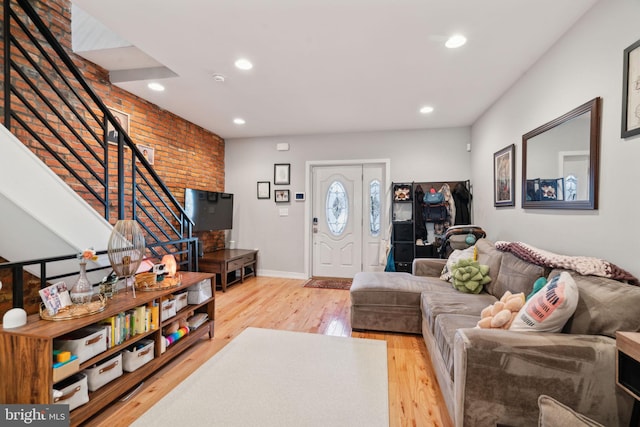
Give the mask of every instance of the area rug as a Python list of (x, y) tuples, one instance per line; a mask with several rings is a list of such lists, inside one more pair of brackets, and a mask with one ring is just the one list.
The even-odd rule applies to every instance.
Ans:
[(247, 328), (139, 418), (131, 425), (140, 427), (177, 426), (271, 427), (295, 426), (322, 427), (330, 426), (369, 427), (389, 425), (387, 355), (386, 341), (330, 336), (306, 333), (254, 328)]
[(352, 279), (348, 278), (332, 278), (314, 277), (305, 282), (304, 287), (313, 288), (334, 289), (349, 290), (352, 283)]

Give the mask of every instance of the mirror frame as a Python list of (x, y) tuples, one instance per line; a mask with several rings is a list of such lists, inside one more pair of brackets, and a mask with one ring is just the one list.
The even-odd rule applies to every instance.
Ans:
[[(522, 186), (522, 208), (551, 209), (593, 210), (598, 208), (599, 157), (600, 143), (601, 101), (601, 97), (597, 97), (561, 116), (523, 135), (522, 140), (522, 174), (521, 178)], [(567, 201), (542, 201), (526, 200), (527, 188), (527, 148), (528, 140), (560, 125), (587, 112), (591, 113), (590, 127), (589, 158), (590, 175), (589, 178), (589, 196), (588, 200)]]

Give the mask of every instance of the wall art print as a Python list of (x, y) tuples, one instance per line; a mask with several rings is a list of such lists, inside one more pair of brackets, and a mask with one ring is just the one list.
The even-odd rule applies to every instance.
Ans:
[(509, 206), (515, 206), (515, 190), (514, 186), (515, 166), (514, 156), (515, 152), (515, 145), (512, 144), (494, 153), (494, 206), (498, 207)]
[(624, 50), (623, 87), (623, 96), (621, 137), (624, 138), (640, 134), (640, 40), (639, 40)]

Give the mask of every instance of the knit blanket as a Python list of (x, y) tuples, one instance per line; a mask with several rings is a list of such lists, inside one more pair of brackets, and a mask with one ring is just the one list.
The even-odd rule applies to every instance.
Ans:
[(598, 258), (581, 256), (571, 256), (561, 255), (539, 249), (521, 242), (513, 242), (499, 241), (495, 243), (496, 249), (506, 252), (509, 252), (521, 259), (536, 265), (552, 268), (560, 268), (574, 271), (582, 275), (593, 275), (627, 282), (633, 285), (640, 285), (640, 281), (630, 273), (612, 263)]

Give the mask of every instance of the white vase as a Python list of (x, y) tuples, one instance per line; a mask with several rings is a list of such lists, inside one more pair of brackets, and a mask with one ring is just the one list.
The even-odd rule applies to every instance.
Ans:
[(70, 296), (71, 300), (74, 304), (78, 304), (87, 303), (91, 301), (93, 291), (92, 286), (88, 279), (86, 272), (86, 261), (82, 260), (80, 263), (80, 274), (78, 279), (72, 288), (70, 292)]

